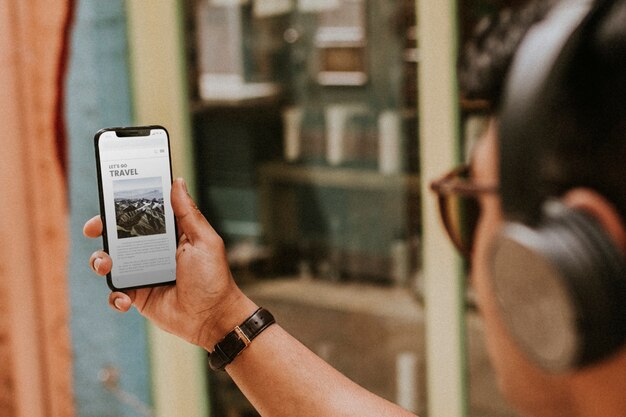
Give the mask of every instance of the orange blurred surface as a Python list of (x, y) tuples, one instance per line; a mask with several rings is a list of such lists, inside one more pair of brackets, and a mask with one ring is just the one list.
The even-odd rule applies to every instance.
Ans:
[(69, 416), (74, 414), (71, 390), (71, 356), (69, 338), (66, 268), (68, 249), (68, 220), (66, 187), (57, 141), (58, 100), (62, 92), (60, 86), (65, 31), (70, 20), (71, 0), (32, 0), (26, 1), (0, 0), (0, 27), (4, 28), (0, 41), (0, 286), (3, 300), (0, 309), (0, 416)]

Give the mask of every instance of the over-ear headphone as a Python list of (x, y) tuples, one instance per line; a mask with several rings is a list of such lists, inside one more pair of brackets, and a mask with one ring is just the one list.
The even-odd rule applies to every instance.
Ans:
[(554, 169), (549, 150), (563, 134), (577, 134), (574, 117), (567, 109), (567, 88), (577, 88), (568, 83), (568, 74), (576, 60), (582, 43), (611, 5), (612, 1), (561, 0), (544, 20), (529, 31), (516, 53), (507, 80), (499, 118), (501, 196), (503, 211), (507, 222), (493, 244), (491, 260), (493, 287), (507, 327), (522, 349), (540, 366), (550, 371), (564, 371), (585, 366), (606, 358), (626, 342), (626, 264), (624, 255), (601, 225), (591, 216), (579, 210), (568, 208), (547, 190), (544, 180), (546, 172)]

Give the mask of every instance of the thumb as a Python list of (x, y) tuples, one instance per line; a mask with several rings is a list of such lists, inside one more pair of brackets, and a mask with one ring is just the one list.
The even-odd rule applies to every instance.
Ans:
[(201, 240), (206, 233), (215, 233), (192, 199), (187, 190), (186, 184), (182, 178), (178, 178), (172, 183), (171, 198), (171, 202), (174, 214), (177, 220), (180, 231), (186, 235), (192, 245), (197, 241)]

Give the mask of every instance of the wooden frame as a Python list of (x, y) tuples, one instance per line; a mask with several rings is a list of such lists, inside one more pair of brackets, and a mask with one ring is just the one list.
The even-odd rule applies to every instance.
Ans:
[(69, 303), (66, 268), (69, 240), (67, 234), (67, 196), (55, 123), (61, 91), (58, 82), (61, 78), (64, 38), (71, 10), (71, 0), (58, 0), (53, 3), (41, 0), (26, 2), (0, 1), (0, 25), (5, 29), (0, 41), (0, 107), (0, 120), (3, 130), (0, 193), (2, 200), (0, 207), (0, 285), (3, 296), (0, 320), (0, 350), (3, 354), (0, 369), (3, 379), (0, 389), (0, 414), (18, 417), (51, 417), (70, 416), (74, 414), (71, 371), (72, 367), (69, 337)]
[[(457, 255), (441, 229), (435, 198), (423, 198), (423, 269), (425, 281), (427, 380), (428, 388), (428, 415), (432, 417), (460, 417), (468, 414), (468, 396), (465, 325), (464, 320), (464, 290), (461, 266)], [(459, 108), (456, 75), (457, 39), (457, 0), (440, 1), (419, 1), (417, 5), (419, 18), (420, 60), (418, 87), (419, 99), (422, 194), (427, 197), (429, 190), (429, 181), (440, 176), (442, 167), (455, 165), (458, 159), (459, 139)]]

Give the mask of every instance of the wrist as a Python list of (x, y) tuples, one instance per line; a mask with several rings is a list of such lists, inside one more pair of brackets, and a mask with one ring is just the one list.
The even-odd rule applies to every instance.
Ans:
[(254, 339), (266, 329), (275, 323), (275, 319), (269, 311), (262, 308), (259, 308), (249, 317), (228, 333), (220, 342), (215, 345), (214, 350), (208, 352), (209, 365), (212, 370), (219, 371), (224, 371), (226, 367), (234, 361), (242, 352), (248, 348)]
[(211, 318), (201, 327), (199, 338), (199, 345), (204, 349), (208, 351), (212, 351), (215, 345), (227, 334), (258, 309), (257, 305), (238, 289), (233, 294), (222, 302), (220, 307), (214, 310)]

